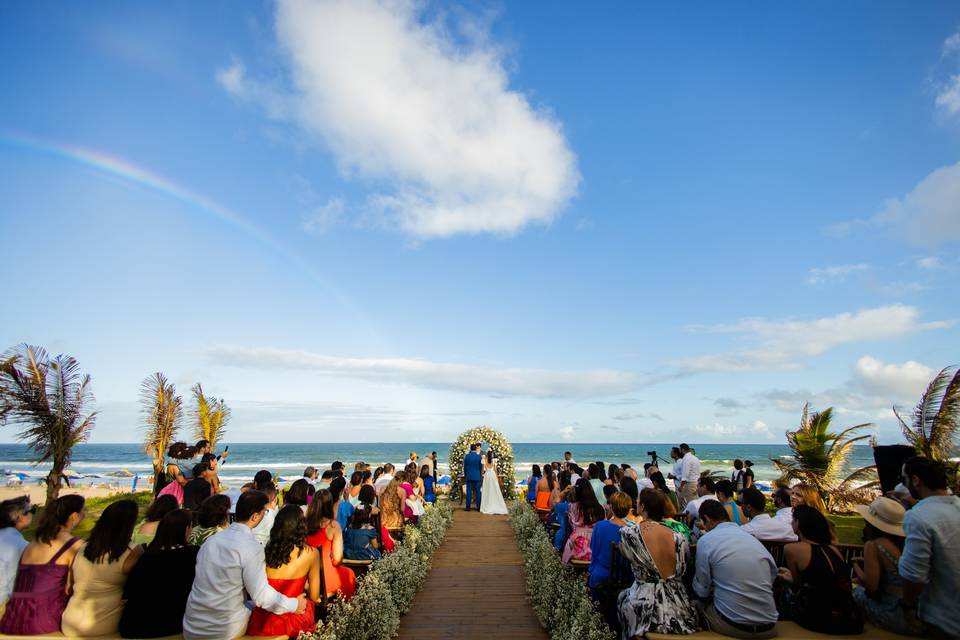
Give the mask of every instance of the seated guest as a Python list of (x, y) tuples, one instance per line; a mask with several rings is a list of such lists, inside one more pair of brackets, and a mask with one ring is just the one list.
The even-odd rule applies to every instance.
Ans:
[(326, 594), (331, 597), (340, 592), (346, 600), (352, 597), (355, 589), (355, 573), (349, 568), (341, 565), (343, 554), (343, 536), (334, 514), (334, 504), (332, 496), (328, 490), (319, 490), (311, 504), (306, 518), (307, 532), (306, 542), (318, 550), (323, 566)]
[(409, 468), (397, 476), (402, 480), (400, 486), (405, 494), (403, 499), (404, 513), (404, 518), (409, 521), (415, 524), (418, 520), (419, 516), (423, 514), (425, 510), (423, 506), (421, 496), (417, 494), (414, 485), (417, 479), (418, 479), (415, 468)]
[(688, 502), (683, 512), (686, 522), (692, 526), (699, 517), (699, 506), (706, 500), (719, 500), (716, 494), (715, 484), (713, 479), (705, 476), (699, 479), (697, 485), (697, 491), (698, 497)]
[[(190, 529), (191, 515), (188, 510), (178, 509), (166, 514), (158, 525), (155, 535), (130, 573), (124, 586), (122, 597), (125, 604), (119, 623), (119, 634), (125, 638), (155, 638), (181, 634), (187, 600), (194, 580), (196, 560), (200, 547), (186, 544)], [(218, 499), (226, 496), (213, 496), (207, 501)]]
[(619, 486), (619, 481), (624, 476), (623, 472), (618, 465), (610, 464), (607, 471), (607, 476), (605, 484), (610, 485), (614, 485)]
[(402, 489), (398, 478), (393, 478), (387, 485), (380, 496), (379, 502), (382, 520), (382, 525), (388, 529), (393, 530), (402, 529), (404, 525), (403, 509), (406, 496), (406, 492)]
[(35, 541), (27, 545), (19, 559), (13, 590), (0, 623), (0, 633), (12, 635), (37, 635), (59, 632), (63, 612), (67, 604), (67, 583), (71, 565), (79, 549), (79, 539), (71, 535), (72, 531), (85, 517), (84, 499), (77, 495), (67, 495), (58, 498), (41, 511), (34, 537)]
[[(201, 464), (206, 464), (207, 468), (202, 472), (202, 477), (208, 481), (211, 485), (213, 493), (220, 493), (220, 482), (218, 474), (218, 470), (219, 462), (214, 454), (210, 453), (206, 453), (201, 458)], [(194, 470), (194, 477), (198, 476)]]
[(6, 603), (12, 593), (17, 572), (17, 566), (23, 551), (29, 544), (21, 532), (32, 524), (33, 512), (27, 495), (0, 502), (0, 617), (2, 617)]
[[(816, 488), (812, 486), (804, 484), (796, 484), (791, 489), (791, 507), (795, 507), (803, 505), (812, 507), (826, 517), (827, 513), (825, 504), (821, 496)], [(828, 523), (830, 527), (832, 544), (838, 544), (838, 538), (834, 523), (828, 519)]]
[(220, 494), (206, 498), (199, 508), (197, 527), (193, 528), (188, 540), (191, 545), (201, 546), (212, 536), (226, 529), (229, 525), (229, 513), (231, 505), (230, 497)]
[[(676, 517), (678, 514), (676, 506), (674, 502), (669, 495), (659, 490), (655, 490), (659, 492), (664, 502), (664, 517), (660, 524), (672, 529), (687, 538), (689, 543), (692, 534), (691, 529), (684, 523), (677, 520)], [(651, 489), (645, 489), (646, 492)]]
[(362, 505), (354, 510), (344, 537), (344, 554), (346, 558), (353, 560), (375, 560), (381, 557), (376, 531), (371, 523), (372, 508)]
[(138, 506), (134, 500), (121, 500), (106, 507), (92, 530), (88, 540), (77, 554), (72, 566), (72, 594), (62, 617), (61, 630), (65, 636), (89, 637), (116, 634), (123, 610), (122, 595), (127, 576), (137, 563), (143, 551), (142, 546), (130, 544), (138, 513)]
[(330, 492), (334, 502), (334, 511), (337, 522), (342, 531), (346, 531), (348, 521), (354, 510), (354, 506), (347, 500), (343, 496), (345, 489), (346, 481), (341, 477), (334, 479), (331, 483), (330, 488)]
[(741, 501), (744, 514), (750, 518), (749, 522), (742, 525), (742, 529), (748, 532), (762, 542), (773, 541), (788, 541), (793, 542), (798, 539), (793, 530), (792, 525), (788, 525), (783, 519), (773, 518), (765, 512), (766, 498), (756, 487), (746, 487), (741, 492)]
[(590, 481), (582, 478), (576, 485), (574, 494), (575, 500), (569, 509), (568, 518), (571, 530), (563, 551), (562, 558), (563, 563), (567, 564), (572, 560), (590, 561), (591, 557), (590, 541), (595, 523), (602, 521), (605, 517), (604, 509), (596, 499), (596, 494)]
[(598, 504), (602, 505), (605, 504), (605, 498), (603, 491), (605, 476), (602, 464), (599, 465), (595, 462), (588, 465), (586, 476), (595, 494)]
[(306, 543), (306, 521), (302, 510), (296, 505), (285, 505), (277, 514), (270, 534), (270, 538), (264, 549), (268, 584), (280, 593), (291, 598), (298, 598), (304, 594), (306, 586), (309, 582), (309, 601), (303, 612), (274, 613), (258, 607), (251, 614), (246, 635), (255, 636), (284, 636), (295, 638), (302, 632), (312, 632), (315, 627), (313, 603), (320, 600), (320, 568), (317, 550)]
[(782, 592), (780, 607), (782, 619), (792, 620), (804, 628), (821, 633), (835, 635), (860, 634), (863, 629), (863, 619), (852, 597), (850, 578), (850, 569), (837, 549), (831, 545), (830, 529), (826, 518), (814, 508), (802, 504), (793, 509), (793, 528), (800, 541), (784, 546), (784, 556), (787, 567), (780, 570), (780, 574), (790, 587)]
[(159, 523), (166, 514), (179, 508), (176, 498), (171, 495), (163, 495), (157, 497), (150, 505), (147, 510), (144, 521), (136, 530), (133, 536), (133, 542), (137, 544), (149, 544), (152, 540), (156, 532)]
[(387, 463), (382, 467), (382, 472), (374, 482), (374, 486), (378, 495), (382, 494), (388, 485), (394, 478), (394, 473), (395, 469), (394, 465)]
[(792, 523), (791, 491), (785, 487), (780, 487), (773, 492), (772, 496), (774, 504), (777, 510), (774, 517), (780, 519), (785, 520), (788, 524)]
[(604, 496), (603, 505), (605, 513), (605, 516), (608, 520), (612, 514), (610, 503), (610, 498), (614, 495), (619, 492), (616, 486), (608, 484), (604, 484)]
[(723, 505), (728, 514), (730, 521), (734, 524), (739, 526), (748, 522), (739, 505), (733, 500), (734, 496), (734, 485), (728, 480), (722, 480), (715, 483), (715, 489), (717, 498)]
[(225, 530), (207, 540), (198, 553), (195, 579), (188, 599), (183, 621), (183, 635), (185, 640), (220, 640), (244, 635), (251, 611), (245, 606), (245, 592), (256, 606), (278, 614), (293, 612), (304, 613), (308, 602), (303, 594), (296, 599), (285, 596), (269, 585), (266, 575), (264, 549), (252, 535), (252, 531), (262, 519), (268, 499), (261, 491), (251, 490), (241, 494), (236, 506), (236, 521)]
[(654, 489), (645, 489), (640, 493), (639, 511), (644, 520), (638, 524), (619, 529), (621, 554), (631, 564), (635, 579), (634, 583), (618, 596), (619, 621), (625, 638), (643, 637), (647, 632), (675, 634), (689, 634), (698, 631), (697, 613), (689, 599), (683, 581), (690, 558), (689, 544), (683, 535), (655, 524), (663, 520), (665, 503), (660, 492)]
[(611, 543), (620, 543), (620, 529), (629, 523), (625, 520), (631, 509), (632, 505), (630, 497), (622, 492), (617, 492), (609, 498), (609, 504), (612, 514), (610, 518), (596, 523), (591, 538), (591, 559), (588, 571), (588, 586), (592, 591), (606, 583), (610, 575)]
[(193, 473), (194, 477), (183, 486), (183, 500), (182, 504), (183, 508), (193, 511), (198, 510), (202, 502), (213, 494), (212, 486), (207, 477), (209, 474), (210, 468), (208, 463), (200, 463), (194, 466)]
[(311, 465), (306, 467), (303, 473), (303, 478), (311, 483), (315, 483), (319, 476), (319, 471), (313, 466)]
[[(376, 493), (374, 487), (372, 485), (364, 485), (360, 493), (360, 506), (366, 507), (370, 511), (372, 524), (375, 517), (381, 513), (380, 509), (373, 504), (376, 502)], [(382, 525), (382, 516), (380, 528), (381, 534), (381, 542), (383, 547), (383, 551), (388, 553), (393, 551), (396, 543), (385, 526)]]
[(311, 485), (307, 480), (300, 478), (294, 482), (286, 491), (283, 498), (283, 502), (284, 506), (289, 505), (295, 505), (300, 506), (303, 512), (306, 513), (308, 505), (308, 490)]
[(345, 496), (347, 500), (351, 505), (355, 506), (359, 504), (359, 492), (363, 482), (363, 471), (357, 470), (352, 473), (350, 480), (349, 490), (345, 491)]
[[(253, 531), (253, 535), (261, 545), (265, 546), (270, 538), (270, 533), (276, 516), (279, 510), (279, 493), (275, 485), (271, 482), (264, 485), (259, 489), (268, 497), (268, 503), (262, 520)], [(311, 483), (308, 488), (313, 489), (313, 485)]]
[(544, 465), (541, 479), (536, 483), (535, 500), (535, 508), (539, 510), (546, 510), (550, 508), (551, 497), (556, 487), (556, 481), (552, 465)]
[(542, 473), (539, 465), (533, 463), (531, 474), (527, 481), (527, 490), (526, 499), (528, 503), (534, 504), (536, 500), (537, 485), (542, 478)]
[(321, 473), (319, 481), (316, 484), (315, 488), (319, 489), (321, 488), (330, 490), (329, 489), (330, 484), (336, 475), (332, 470), (326, 470)]
[(866, 620), (875, 626), (903, 635), (913, 635), (923, 630), (912, 626), (904, 614), (901, 604), (903, 593), (903, 580), (899, 573), (898, 566), (904, 543), (903, 519), (906, 511), (898, 501), (881, 496), (868, 505), (856, 505), (855, 509), (864, 519), (863, 542), (863, 564), (854, 564), (853, 568), (857, 583), (854, 587), (853, 595)]
[(720, 502), (707, 500), (700, 504), (699, 515), (706, 532), (700, 539), (697, 547), (693, 590), (698, 599), (696, 604), (706, 629), (728, 636), (749, 639), (771, 638), (777, 636), (775, 626), (778, 616), (773, 594), (773, 583), (778, 574), (774, 560), (758, 540), (730, 521), (728, 512)]
[(620, 483), (621, 490), (630, 498), (631, 503), (631, 507), (630, 511), (625, 518), (629, 523), (636, 523), (642, 521), (637, 511), (637, 505), (639, 497), (639, 489), (635, 479), (625, 474)]
[(263, 469), (257, 472), (254, 476), (253, 480), (254, 488), (256, 488), (268, 482), (272, 483), (274, 481), (273, 474), (268, 470)]
[(899, 571), (904, 580), (903, 606), (908, 616), (913, 617), (919, 604), (918, 618), (927, 626), (926, 633), (932, 637), (960, 637), (960, 609), (957, 605), (957, 595), (960, 591), (960, 497), (948, 494), (946, 474), (943, 464), (923, 457), (912, 457), (903, 464), (903, 480), (912, 498), (919, 501), (905, 515), (903, 528), (906, 535), (903, 552), (899, 564)]
[(423, 486), (423, 501), (432, 504), (436, 502), (435, 487), (435, 480), (430, 465), (425, 464), (420, 467), (420, 481)]
[(563, 492), (560, 500), (554, 507), (548, 520), (549, 523), (558, 525), (558, 528), (554, 535), (554, 546), (558, 552), (562, 553), (569, 535), (568, 525), (569, 521), (569, 508), (575, 499), (575, 487), (569, 485)]

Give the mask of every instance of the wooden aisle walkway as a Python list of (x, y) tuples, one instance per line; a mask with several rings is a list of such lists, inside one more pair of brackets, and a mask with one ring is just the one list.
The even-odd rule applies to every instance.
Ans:
[(506, 516), (482, 515), (475, 511), (465, 512), (459, 506), (455, 508), (453, 523), (434, 558), (423, 588), (415, 597), (412, 609), (402, 618), (399, 633), (400, 640), (482, 639), (513, 640), (546, 640), (549, 636), (540, 625), (527, 599), (521, 556)]

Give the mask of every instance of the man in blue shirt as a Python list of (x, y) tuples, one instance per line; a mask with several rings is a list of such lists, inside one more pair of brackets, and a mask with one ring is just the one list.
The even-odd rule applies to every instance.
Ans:
[(699, 506), (699, 516), (707, 533), (702, 536), (697, 544), (696, 569), (693, 588), (704, 626), (715, 632), (732, 637), (748, 639), (762, 639), (775, 637), (778, 614), (773, 595), (773, 584), (778, 572), (776, 564), (763, 545), (750, 534), (731, 522), (725, 509), (719, 501), (707, 500)]
[(957, 606), (960, 589), (960, 498), (948, 494), (945, 469), (942, 464), (928, 458), (918, 456), (908, 459), (903, 466), (903, 481), (913, 498), (920, 501), (906, 512), (903, 525), (906, 536), (904, 547), (899, 563), (899, 572), (904, 580), (902, 606), (909, 617), (916, 615), (928, 628), (925, 635), (932, 638), (960, 638), (960, 610)]

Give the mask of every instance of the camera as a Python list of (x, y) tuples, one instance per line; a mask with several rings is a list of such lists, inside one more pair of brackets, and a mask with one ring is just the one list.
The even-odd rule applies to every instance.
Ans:
[(657, 462), (658, 458), (656, 450), (646, 451), (646, 455), (650, 456), (653, 465), (657, 465)]

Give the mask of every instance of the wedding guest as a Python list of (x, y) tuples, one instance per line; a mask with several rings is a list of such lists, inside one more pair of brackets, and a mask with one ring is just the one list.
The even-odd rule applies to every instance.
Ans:
[(731, 522), (727, 511), (720, 502), (707, 500), (700, 504), (699, 515), (706, 532), (698, 541), (693, 584), (694, 593), (699, 599), (696, 605), (706, 629), (728, 636), (749, 639), (771, 638), (777, 636), (775, 626), (778, 616), (773, 594), (773, 583), (778, 574), (776, 563), (758, 540)]
[(907, 487), (912, 498), (919, 501), (906, 513), (904, 520), (905, 544), (899, 563), (899, 571), (904, 580), (903, 606), (909, 617), (916, 615), (927, 627), (928, 637), (960, 638), (960, 609), (955, 604), (960, 589), (960, 498), (948, 493), (946, 473), (942, 463), (918, 456), (908, 459), (903, 466), (903, 482)]
[(630, 497), (622, 492), (616, 492), (609, 498), (609, 505), (612, 512), (610, 518), (596, 523), (590, 540), (591, 554), (591, 559), (588, 571), (588, 586), (591, 590), (595, 590), (608, 581), (610, 575), (611, 543), (620, 543), (620, 536), (621, 528), (628, 524), (625, 519), (631, 510), (632, 504)]
[(183, 500), (182, 504), (183, 508), (193, 511), (198, 510), (202, 502), (213, 494), (212, 486), (207, 477), (210, 470), (208, 463), (198, 463), (193, 470), (193, 478), (189, 480), (183, 488)]
[(535, 504), (535, 508), (539, 510), (546, 510), (550, 508), (551, 497), (556, 487), (556, 483), (552, 465), (544, 465), (542, 476), (535, 486), (536, 491)]
[(600, 466), (596, 462), (589, 464), (585, 477), (589, 479), (589, 483), (595, 494), (598, 504), (605, 505), (605, 497), (603, 491), (605, 475), (602, 466)]
[(416, 492), (413, 485), (417, 478), (415, 469), (409, 469), (404, 472), (402, 481), (400, 485), (405, 494), (403, 498), (404, 514), (405, 519), (415, 524), (420, 516), (424, 513), (424, 509), (421, 497)]
[(788, 524), (792, 522), (791, 490), (781, 487), (773, 492), (772, 497), (776, 510), (775, 518), (785, 520)]
[(230, 453), (225, 449), (218, 455), (213, 454), (212, 446), (209, 440), (205, 439), (200, 439), (194, 446), (197, 455), (211, 455), (218, 461), (223, 460), (224, 462)]
[(67, 583), (71, 565), (79, 549), (79, 539), (71, 535), (72, 531), (85, 517), (85, 500), (79, 495), (66, 495), (56, 499), (41, 512), (34, 535), (34, 542), (27, 545), (19, 559), (13, 590), (0, 623), (0, 633), (12, 635), (38, 635), (59, 632), (63, 612), (67, 604)]
[(341, 476), (341, 478), (344, 474), (344, 465), (342, 461), (336, 460), (331, 465), (331, 471), (334, 477)]
[(561, 498), (554, 507), (547, 523), (559, 525), (553, 537), (554, 546), (558, 552), (562, 552), (568, 539), (569, 533), (568, 525), (569, 521), (569, 508), (574, 501), (575, 487), (571, 486), (567, 486), (561, 493)]
[(689, 634), (698, 631), (697, 611), (690, 602), (683, 580), (690, 558), (689, 546), (685, 537), (657, 524), (663, 520), (665, 502), (655, 489), (646, 489), (640, 493), (638, 510), (644, 521), (620, 530), (620, 548), (625, 560), (631, 564), (635, 579), (634, 583), (618, 596), (619, 621), (625, 638), (643, 637), (647, 632), (674, 634)]
[[(279, 510), (279, 492), (274, 484), (271, 482), (260, 487), (260, 491), (264, 493), (268, 498), (268, 502), (262, 519), (258, 525), (253, 529), (253, 534), (255, 538), (261, 545), (265, 547), (270, 538), (270, 532), (273, 526), (277, 514)], [(308, 484), (309, 489), (313, 489), (313, 484)], [(308, 501), (309, 499), (309, 490), (308, 491)]]
[(346, 484), (344, 478), (340, 477), (331, 482), (330, 491), (334, 504), (334, 508), (335, 518), (342, 531), (346, 531), (348, 521), (354, 510), (354, 506), (348, 501), (343, 498)]
[(207, 498), (200, 506), (198, 517), (198, 526), (193, 528), (188, 537), (190, 545), (200, 546), (213, 536), (229, 527), (229, 514), (231, 503), (229, 496), (218, 494)]
[(696, 497), (696, 489), (697, 483), (700, 477), (700, 461), (694, 454), (687, 443), (681, 443), (679, 447), (682, 462), (681, 471), (681, 479), (680, 488), (677, 494), (678, 504), (678, 509), (683, 509), (689, 501)]
[(225, 530), (207, 540), (198, 553), (195, 579), (188, 599), (183, 621), (183, 635), (185, 640), (197, 640), (233, 638), (244, 634), (251, 613), (245, 605), (245, 591), (255, 605), (275, 613), (304, 612), (308, 603), (302, 594), (296, 599), (287, 597), (275, 590), (267, 581), (264, 549), (251, 534), (262, 518), (269, 499), (261, 492), (252, 490), (241, 494), (236, 506), (236, 521)]
[(308, 482), (315, 483), (319, 476), (318, 470), (313, 466), (307, 466), (303, 473), (303, 478), (307, 480)]
[(784, 556), (787, 567), (780, 570), (780, 575), (790, 586), (782, 592), (780, 611), (782, 619), (790, 620), (807, 629), (824, 634), (843, 635), (860, 634), (863, 629), (863, 618), (853, 599), (850, 580), (850, 570), (839, 551), (832, 545), (830, 529), (827, 519), (813, 507), (801, 505), (793, 509), (793, 528), (800, 541), (784, 546)]
[(773, 518), (765, 512), (766, 499), (762, 492), (754, 487), (747, 487), (742, 490), (741, 499), (743, 512), (750, 520), (741, 527), (762, 542), (773, 541), (796, 541), (797, 537), (792, 528), (783, 519)]
[(377, 492), (378, 496), (382, 494), (384, 490), (394, 478), (394, 473), (395, 469), (394, 465), (388, 463), (383, 466), (383, 471), (379, 478), (375, 479), (374, 486)]
[[(221, 490), (218, 472), (219, 462), (218, 458), (211, 453), (202, 454), (201, 463), (207, 465), (207, 469), (203, 471), (203, 478), (207, 480), (211, 485), (213, 493), (217, 493)], [(194, 475), (196, 478), (196, 471)]]
[(309, 599), (303, 612), (275, 613), (259, 607), (252, 612), (247, 629), (247, 636), (279, 636), (296, 637), (302, 632), (311, 632), (315, 629), (314, 603), (320, 599), (320, 564), (317, 550), (306, 543), (307, 526), (303, 511), (296, 505), (285, 505), (278, 513), (271, 531), (269, 540), (264, 549), (267, 581), (272, 588), (290, 598), (297, 598), (303, 595), (309, 582)]
[[(188, 597), (194, 581), (196, 560), (200, 547), (186, 543), (190, 533), (191, 514), (188, 510), (178, 509), (166, 514), (159, 523), (155, 535), (127, 577), (122, 596), (124, 604), (119, 623), (119, 634), (125, 638), (155, 638), (178, 635), (182, 632), (184, 614)], [(229, 500), (226, 496), (213, 496), (207, 501), (221, 498)]]
[(351, 569), (341, 565), (343, 554), (343, 535), (335, 517), (333, 497), (328, 490), (320, 490), (311, 504), (306, 518), (307, 532), (306, 542), (318, 550), (322, 560), (326, 594), (332, 596), (340, 591), (345, 599), (350, 599), (353, 595), (355, 587), (355, 575)]
[[(793, 486), (791, 489), (791, 507), (795, 507), (803, 505), (812, 507), (826, 517), (828, 516), (826, 506), (819, 492), (815, 487), (801, 483)], [(839, 540), (834, 523), (827, 518), (831, 533), (831, 538), (832, 544), (838, 544)]]
[(631, 502), (631, 508), (629, 512), (625, 517), (628, 522), (632, 523), (636, 523), (642, 520), (638, 514), (638, 509), (639, 489), (634, 478), (626, 476), (621, 481), (621, 491), (629, 497)]
[(328, 489), (332, 481), (337, 475), (332, 470), (326, 470), (321, 473), (319, 481), (316, 484), (315, 488), (320, 489)]
[(133, 542), (137, 544), (149, 544), (152, 540), (156, 532), (159, 523), (166, 514), (179, 508), (175, 497), (171, 495), (158, 496), (150, 505), (145, 515), (145, 520), (136, 530), (133, 536)]
[(744, 489), (744, 478), (743, 461), (739, 459), (734, 459), (734, 470), (731, 474), (730, 482), (732, 483), (734, 491), (738, 494)]
[(531, 474), (527, 481), (527, 493), (526, 498), (527, 502), (533, 504), (536, 500), (537, 485), (542, 478), (542, 472), (538, 464), (533, 464)]
[(351, 475), (349, 488), (346, 492), (345, 496), (347, 500), (351, 505), (356, 506), (359, 502), (359, 492), (363, 482), (363, 471), (354, 471)]
[(672, 447), (670, 453), (670, 458), (674, 461), (670, 472), (668, 472), (667, 478), (673, 480), (674, 491), (679, 495), (682, 478), (682, 465), (679, 447)]
[(580, 560), (589, 561), (591, 557), (590, 543), (594, 526), (598, 522), (603, 520), (605, 516), (604, 509), (597, 500), (590, 481), (582, 478), (575, 486), (575, 502), (569, 507), (568, 519), (571, 530), (562, 555), (562, 563), (567, 564), (572, 560)]
[(698, 497), (688, 502), (683, 512), (685, 518), (688, 524), (694, 529), (694, 533), (699, 534), (695, 525), (699, 515), (699, 506), (706, 500), (720, 500), (716, 494), (715, 484), (712, 478), (708, 477), (703, 477), (698, 480), (697, 491)]
[(610, 464), (608, 467), (606, 477), (605, 484), (610, 485), (618, 486), (620, 478), (623, 476), (623, 472), (617, 464)]
[(372, 510), (364, 504), (354, 511), (345, 534), (344, 543), (344, 554), (346, 558), (353, 560), (376, 560), (381, 557), (376, 531), (371, 523)]
[(139, 560), (144, 549), (139, 545), (130, 545), (138, 514), (138, 506), (134, 500), (121, 500), (106, 507), (92, 530), (88, 540), (75, 557), (71, 570), (72, 594), (62, 615), (61, 630), (65, 636), (91, 637), (116, 634), (123, 609), (122, 593), (127, 576)]
[(0, 617), (2, 617), (6, 603), (12, 593), (17, 572), (17, 567), (23, 551), (29, 544), (21, 533), (32, 524), (33, 513), (28, 496), (22, 496), (0, 502)]
[(404, 503), (406, 496), (406, 492), (402, 489), (398, 478), (393, 478), (384, 489), (380, 497), (379, 504), (381, 511), (382, 525), (391, 530), (403, 529), (404, 524)]
[[(376, 493), (372, 485), (366, 485), (361, 489), (360, 498), (360, 505), (369, 509), (372, 517), (382, 513), (375, 505), (376, 499)], [(381, 517), (381, 541), (383, 545), (383, 550), (388, 553), (394, 551), (395, 543), (386, 527), (382, 523)]]
[[(172, 495), (177, 498), (178, 503), (182, 503), (182, 488), (192, 476), (192, 461), (196, 454), (196, 449), (183, 442), (174, 442), (168, 447), (166, 464), (164, 473), (155, 478), (154, 490), (157, 496), (162, 495)], [(174, 483), (178, 486), (169, 486)]]
[(404, 468), (408, 466), (412, 463), (417, 463), (418, 457), (416, 453), (411, 451), (408, 458), (404, 464)]
[(290, 487), (284, 495), (283, 500), (284, 506), (289, 505), (295, 505), (300, 506), (304, 514), (307, 510), (308, 502), (308, 488), (311, 484), (302, 478), (292, 483)]
[(569, 465), (576, 465), (576, 461), (573, 459), (572, 454), (570, 451), (565, 451), (564, 454), (564, 462)]
[(426, 491), (426, 488), (420, 472), (420, 466), (416, 464), (412, 464), (408, 469), (408, 474), (412, 471), (413, 476), (415, 479), (415, 483), (412, 483), (416, 494), (419, 496), (422, 501)]
[(913, 626), (907, 619), (901, 606), (903, 594), (903, 579), (900, 575), (898, 565), (903, 549), (905, 534), (902, 526), (905, 514), (904, 508), (898, 501), (884, 497), (876, 498), (870, 505), (856, 505), (855, 509), (864, 519), (863, 537), (864, 541), (862, 566), (854, 563), (853, 569), (857, 582), (853, 589), (853, 596), (866, 621), (878, 627), (903, 635), (914, 635), (923, 630)]
[(690, 527), (676, 519), (678, 513), (675, 505), (670, 495), (658, 490), (645, 489), (644, 491), (657, 491), (664, 501), (664, 517), (660, 524), (669, 528), (684, 536), (689, 542), (692, 535)]
[(566, 465), (571, 474), (571, 486), (575, 486), (575, 485), (582, 477), (584, 473), (584, 470), (574, 463)]
[(436, 503), (435, 486), (435, 479), (430, 466), (425, 464), (420, 467), (420, 482), (423, 487), (423, 500), (428, 503)]
[(273, 475), (270, 471), (266, 470), (260, 470), (254, 475), (253, 482), (255, 488), (266, 483), (273, 483), (274, 480)]
[(753, 463), (749, 460), (744, 460), (744, 472), (743, 485), (744, 489), (754, 487), (755, 482), (755, 478), (754, 473), (752, 469)]
[(727, 480), (721, 480), (715, 483), (715, 490), (717, 498), (723, 505), (728, 514), (730, 521), (739, 526), (746, 523), (748, 519), (744, 516), (740, 507), (734, 500), (734, 488), (732, 483)]

